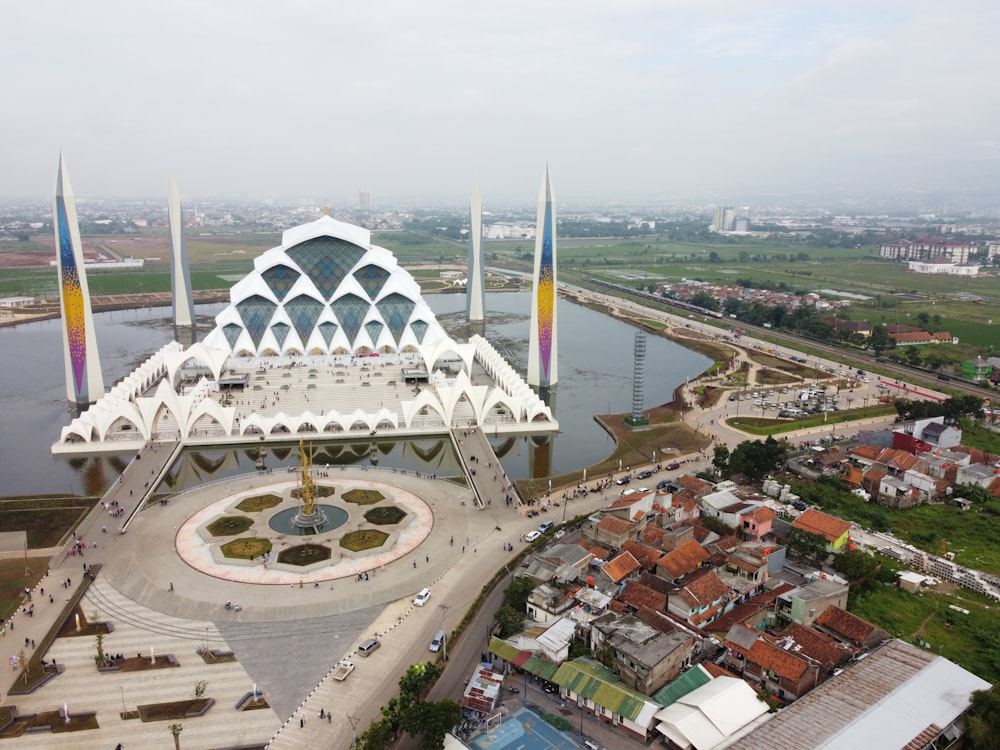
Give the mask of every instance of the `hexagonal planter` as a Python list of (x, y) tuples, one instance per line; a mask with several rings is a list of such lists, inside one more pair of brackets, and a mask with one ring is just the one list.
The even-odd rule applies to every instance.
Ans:
[(252, 560), (270, 552), (272, 545), (269, 540), (257, 538), (244, 538), (231, 541), (221, 545), (220, 549), (227, 558), (245, 559)]
[(280, 496), (273, 494), (264, 494), (246, 498), (235, 506), (239, 510), (246, 512), (259, 512), (279, 505), (283, 501)]
[(352, 489), (342, 494), (342, 500), (360, 505), (373, 505), (385, 499), (384, 495), (376, 490), (366, 489)]
[[(318, 498), (323, 498), (333, 496), (336, 491), (336, 487), (321, 485), (315, 485), (315, 496)], [(294, 488), (291, 493), (291, 496), (296, 499), (301, 498), (301, 488)]]
[(389, 537), (389, 534), (379, 530), (357, 530), (344, 535), (340, 541), (340, 546), (346, 549), (356, 552), (381, 547)]
[(277, 562), (285, 564), (300, 566), (307, 566), (330, 559), (332, 555), (331, 549), (323, 545), (311, 544), (294, 545), (278, 553)]
[(364, 514), (364, 518), (369, 522), (376, 525), (392, 525), (400, 523), (407, 515), (405, 511), (395, 506), (381, 506), (376, 508), (371, 509)]
[(246, 516), (223, 516), (211, 522), (206, 528), (209, 533), (213, 536), (232, 536), (246, 532), (253, 524), (253, 519)]

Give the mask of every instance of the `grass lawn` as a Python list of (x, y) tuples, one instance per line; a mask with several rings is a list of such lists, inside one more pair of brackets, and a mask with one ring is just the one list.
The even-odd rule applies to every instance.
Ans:
[(236, 539), (223, 545), (222, 544), (221, 549), (225, 557), (229, 558), (250, 559), (255, 559), (266, 553), (270, 552), (272, 546), (271, 542), (265, 539), (253, 538)]
[(361, 551), (382, 546), (389, 537), (387, 533), (377, 530), (359, 530), (346, 534), (340, 541), (340, 546), (352, 551)]
[(376, 490), (362, 489), (352, 489), (342, 494), (343, 501), (354, 503), (360, 505), (370, 505), (375, 504), (385, 499), (384, 495)]
[(214, 536), (233, 536), (244, 532), (253, 525), (253, 519), (246, 516), (224, 516), (213, 521), (206, 527), (210, 534)]
[(279, 505), (283, 501), (280, 496), (272, 494), (264, 494), (246, 498), (236, 505), (236, 508), (245, 512), (259, 512)]
[(29, 548), (44, 548), (58, 546), (80, 522), (93, 506), (95, 501), (76, 497), (44, 497), (42, 498), (13, 498), (0, 500), (0, 531), (27, 531), (27, 540)]
[(185, 700), (152, 704), (137, 705), (141, 720), (145, 722), (184, 719), (190, 714), (201, 712), (208, 706), (212, 699), (208, 698), (198, 698)]
[(24, 598), (24, 587), (29, 587), (33, 589), (45, 573), (48, 567), (48, 558), (35, 558), (29, 557), (26, 562), (23, 556), (11, 555), (0, 561), (0, 617), (6, 620), (17, 610)]
[[(919, 595), (911, 594), (891, 586), (881, 586), (874, 590), (853, 596), (850, 607), (852, 612), (884, 629), (892, 635), (914, 643), (920, 639), (929, 644), (932, 650), (995, 684), (1000, 683), (1000, 631), (997, 627), (996, 610), (983, 597), (962, 589), (952, 593), (945, 591), (929, 591)], [(949, 604), (969, 611), (969, 615), (950, 609)]]

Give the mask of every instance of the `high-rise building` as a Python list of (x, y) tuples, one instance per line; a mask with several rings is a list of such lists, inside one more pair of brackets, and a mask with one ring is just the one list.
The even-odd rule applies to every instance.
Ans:
[(357, 192), (356, 208), (358, 211), (367, 212), (371, 210), (371, 200), (369, 191), (366, 189), (362, 189)]
[(171, 274), (172, 302), (175, 327), (189, 327), (194, 325), (193, 295), (184, 232), (180, 194), (173, 176), (170, 175), (168, 190), (168, 217), (171, 252), (170, 262)]
[(485, 283), (481, 243), (482, 235), (482, 202), (478, 179), (474, 184), (470, 204), (470, 226), (469, 249), (466, 291), (466, 309), (468, 321), (480, 321), (484, 320), (485, 300)]
[(556, 304), (557, 262), (556, 223), (554, 196), (551, 184), (548, 165), (546, 165), (539, 196), (538, 206), (529, 340), (527, 384), (544, 388), (557, 385), (557, 308)]
[(92, 404), (105, 394), (96, 339), (74, 197), (63, 158), (60, 154), (53, 204), (55, 237), (58, 267), (67, 396), (69, 401), (78, 405)]

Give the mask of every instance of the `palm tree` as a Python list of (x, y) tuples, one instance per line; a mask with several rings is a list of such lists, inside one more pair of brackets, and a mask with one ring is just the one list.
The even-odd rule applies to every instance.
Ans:
[(183, 730), (183, 726), (178, 723), (174, 723), (168, 727), (173, 737), (175, 745), (175, 750), (180, 750), (180, 735)]

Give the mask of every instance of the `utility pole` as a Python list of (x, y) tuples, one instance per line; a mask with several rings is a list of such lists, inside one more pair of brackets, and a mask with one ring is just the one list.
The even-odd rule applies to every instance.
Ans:
[(357, 714), (357, 706), (354, 714), (346, 714), (347, 719), (351, 725), (353, 735), (352, 748), (357, 748), (357, 726), (361, 718)]
[(439, 609), (443, 610), (441, 630), (445, 632), (445, 637), (443, 640), (443, 658), (446, 663), (448, 661), (447, 650), (448, 636), (445, 622), (448, 610), (451, 606), (443, 603), (439, 605)]

